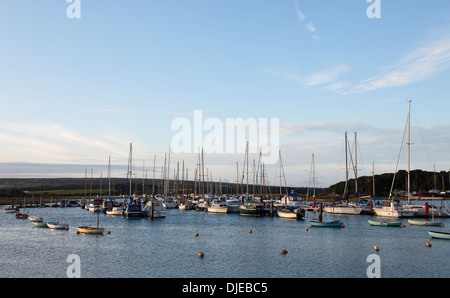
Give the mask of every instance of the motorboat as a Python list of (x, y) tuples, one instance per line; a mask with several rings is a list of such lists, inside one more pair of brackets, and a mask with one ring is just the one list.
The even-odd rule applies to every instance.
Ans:
[(240, 203), (239, 199), (233, 198), (232, 199), (228, 199), (226, 202), (227, 206), (227, 213), (239, 213), (239, 208), (241, 204)]
[(403, 209), (399, 201), (389, 200), (388, 201), (384, 201), (382, 202), (382, 206), (377, 208), (373, 208), (375, 215), (383, 217), (401, 218), (404, 217), (414, 217), (415, 213), (412, 211)]
[(122, 215), (126, 218), (142, 218), (143, 216), (141, 205), (142, 204), (136, 203), (130, 203), (125, 206), (125, 207)]
[(123, 208), (120, 206), (116, 206), (118, 207), (112, 207), (112, 209), (110, 210), (106, 210), (106, 214), (109, 215), (117, 215), (122, 216), (123, 212)]
[(148, 201), (142, 209), (142, 213), (144, 217), (149, 218), (162, 218), (166, 217), (166, 211), (162, 204), (162, 202), (158, 200), (150, 200), (152, 201)]
[(212, 201), (210, 206), (208, 207), (207, 211), (211, 213), (227, 213), (228, 207), (227, 203), (223, 201), (219, 201), (215, 200), (213, 201)]
[(281, 218), (294, 219), (303, 219), (304, 215), (304, 214), (302, 211), (302, 209), (292, 207), (290, 208), (281, 208), (277, 210), (277, 216)]

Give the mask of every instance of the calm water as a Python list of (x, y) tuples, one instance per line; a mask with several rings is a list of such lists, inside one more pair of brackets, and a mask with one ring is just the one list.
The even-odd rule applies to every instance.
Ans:
[[(203, 212), (168, 209), (166, 218), (153, 220), (141, 219), (132, 220), (100, 214), (100, 226), (105, 228), (105, 235), (76, 235), (76, 227), (83, 225), (96, 225), (96, 214), (78, 207), (65, 209), (61, 208), (30, 209), (30, 215), (39, 215), (48, 221), (50, 217), (68, 222), (70, 230), (53, 230), (34, 227), (29, 220), (19, 220), (12, 214), (0, 213), (0, 277), (66, 277), (67, 257), (71, 254), (79, 254), (81, 261), (81, 277), (156, 277), (171, 278), (176, 277), (199, 278), (280, 278), (348, 277), (365, 278), (368, 265), (367, 257), (374, 252), (374, 245), (380, 247), (381, 277), (450, 277), (450, 241), (433, 239), (428, 236), (427, 230), (450, 231), (450, 219), (443, 219), (445, 227), (430, 227), (410, 226), (404, 218), (405, 228), (370, 227), (367, 221), (371, 216), (337, 216), (345, 223), (345, 228), (310, 228), (307, 220), (298, 221), (267, 217), (258, 218), (246, 217), (235, 214), (212, 214)], [(200, 251), (204, 252), (205, 258), (197, 258)], [(307, 219), (314, 215), (310, 212), (306, 212)], [(282, 255), (281, 249), (286, 249), (289, 253)], [(429, 241), (433, 247), (424, 246)], [(324, 215), (324, 220), (332, 216)]]

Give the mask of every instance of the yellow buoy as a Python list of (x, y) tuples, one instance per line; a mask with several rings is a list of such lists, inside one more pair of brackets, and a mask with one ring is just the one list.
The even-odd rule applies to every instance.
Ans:
[(287, 250), (283, 249), (281, 250), (281, 254), (287, 254)]
[(204, 257), (204, 253), (203, 252), (199, 252), (198, 255), (199, 258), (203, 258)]
[(430, 243), (426, 243), (425, 246), (427, 247), (431, 247), (431, 244)]
[(377, 251), (379, 251), (379, 247), (378, 246), (374, 246), (374, 250)]

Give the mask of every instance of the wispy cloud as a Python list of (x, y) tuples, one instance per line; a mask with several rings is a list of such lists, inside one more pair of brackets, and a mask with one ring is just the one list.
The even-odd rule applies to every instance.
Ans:
[(345, 64), (341, 64), (333, 67), (318, 71), (306, 76), (299, 76), (294, 74), (290, 74), (286, 76), (289, 80), (298, 82), (307, 87), (311, 86), (322, 85), (330, 83), (335, 82), (340, 74), (346, 73), (350, 71), (351, 67)]
[(402, 57), (394, 64), (383, 68), (380, 73), (362, 81), (350, 89), (347, 93), (359, 93), (376, 90), (389, 87), (394, 87), (403, 86), (430, 78), (434, 75), (446, 69), (450, 68), (450, 38), (444, 38), (421, 47)]
[(286, 80), (300, 84), (306, 87), (319, 86), (323, 86), (325, 90), (338, 92), (349, 85), (347, 83), (340, 81), (339, 77), (342, 75), (351, 71), (352, 67), (348, 65), (344, 64), (340, 64), (335, 66), (321, 70), (315, 72), (308, 75), (299, 75), (298, 72), (294, 71), (281, 72), (273, 70), (272, 68), (265, 68), (262, 72), (267, 75), (274, 77), (281, 77), (286, 79)]
[[(312, 33), (312, 37), (315, 39), (320, 39), (320, 37), (316, 33), (316, 29), (314, 24), (312, 23), (314, 22), (308, 21), (304, 26), (304, 28), (308, 31)], [(306, 17), (299, 7), (298, 3), (295, 3), (295, 6), (297, 17), (300, 23), (303, 23), (306, 19)]]
[(107, 138), (88, 136), (69, 129), (57, 123), (35, 123), (31, 124), (15, 122), (8, 122), (4, 121), (0, 123), (0, 142), (5, 145), (0, 161), (7, 162), (17, 161), (34, 162), (48, 162), (57, 163), (64, 162), (87, 161), (93, 160), (101, 156), (106, 159), (109, 154), (115, 154), (119, 156), (126, 156), (127, 152), (126, 141), (117, 143), (124, 140), (118, 138), (113, 142)]

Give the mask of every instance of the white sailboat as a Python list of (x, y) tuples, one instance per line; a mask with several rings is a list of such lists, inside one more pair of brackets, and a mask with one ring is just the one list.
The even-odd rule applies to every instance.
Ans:
[[(373, 208), (374, 211), (377, 216), (386, 217), (398, 218), (405, 217), (414, 217), (415, 215), (414, 211), (404, 209), (400, 201), (394, 201), (391, 197), (394, 183), (395, 179), (395, 173), (392, 181), (390, 193), (388, 201), (383, 201), (381, 208)], [(410, 183), (410, 107), (411, 101), (409, 101), (408, 110), (407, 126), (408, 130), (408, 139), (407, 143), (408, 147), (408, 184), (407, 182), (408, 202), (411, 198)], [(395, 172), (397, 172), (397, 166)], [(398, 167), (398, 161), (397, 164)]]
[[(363, 207), (348, 204), (348, 203), (340, 203), (338, 204), (334, 203), (333, 206), (327, 206), (322, 209), (327, 213), (336, 214), (354, 215), (358, 215), (362, 213)], [(346, 181), (344, 193), (343, 195), (345, 200), (347, 200), (348, 194), (348, 170), (347, 151), (348, 153), (347, 146), (348, 142), (347, 141), (347, 132), (345, 132), (345, 153), (346, 159), (345, 157), (346, 163)], [(355, 135), (355, 176), (356, 192), (358, 192), (357, 187), (356, 163), (356, 132)]]
[[(77, 232), (81, 233), (82, 234), (103, 234), (104, 232), (104, 228), (100, 227), (99, 226), (99, 216), (100, 212), (97, 212), (97, 225), (96, 227), (88, 226), (82, 226), (78, 227)], [(101, 204), (102, 199), (100, 195), (100, 199), (98, 201), (98, 206), (102, 205)], [(101, 185), (100, 187), (100, 194), (101, 192)], [(91, 171), (91, 177), (92, 175), (92, 169)]]

